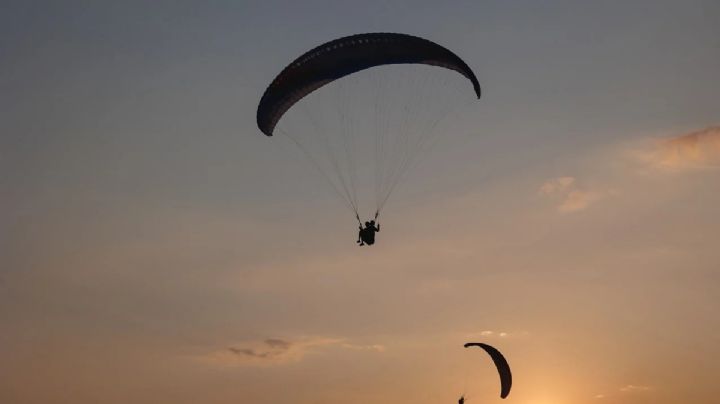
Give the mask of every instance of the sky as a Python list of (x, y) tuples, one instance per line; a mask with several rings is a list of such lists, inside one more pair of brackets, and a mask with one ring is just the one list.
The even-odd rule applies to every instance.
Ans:
[[(467, 341), (487, 342), (503, 351), (513, 369), (514, 387), (507, 401), (525, 404), (717, 403), (720, 368), (720, 255), (717, 232), (720, 227), (720, 79), (720, 2), (707, 0), (559, 1), (266, 1), (3, 2), (0, 17), (0, 305), (0, 403), (211, 403), (454, 403), (465, 392), (471, 404), (500, 402), (497, 376), (487, 355), (461, 347)], [(355, 246), (356, 222), (297, 148), (284, 137), (265, 138), (256, 127), (255, 110), (265, 87), (286, 64), (309, 48), (340, 36), (375, 31), (408, 33), (433, 40), (460, 55), (477, 73), (484, 95), (405, 180), (383, 212), (381, 233), (372, 248)]]

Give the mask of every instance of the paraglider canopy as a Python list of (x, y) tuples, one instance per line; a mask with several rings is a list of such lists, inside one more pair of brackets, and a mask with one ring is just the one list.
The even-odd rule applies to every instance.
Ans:
[(360, 198), (367, 198), (370, 188), (374, 188), (374, 212), (377, 219), (389, 198), (406, 174), (443, 135), (454, 133), (440, 125), (456, 123), (451, 114), (464, 102), (469, 103), (481, 96), (479, 81), (466, 62), (447, 48), (426, 39), (399, 33), (363, 33), (331, 40), (313, 48), (296, 58), (283, 69), (266, 88), (258, 104), (256, 116), (258, 129), (266, 136), (282, 135), (294, 142), (360, 222)]
[(474, 342), (470, 342), (463, 345), (466, 348), (475, 346), (481, 348), (489, 354), (495, 365), (499, 374), (501, 383), (501, 392), (500, 397), (504, 399), (509, 395), (512, 384), (512, 376), (509, 365), (503, 355), (495, 348), (487, 344)]
[(285, 112), (305, 96), (328, 83), (353, 73), (375, 66), (394, 64), (423, 64), (437, 66), (457, 71), (469, 79), (478, 98), (481, 94), (480, 85), (474, 73), (462, 59), (449, 50), (429, 40), (405, 34), (393, 33), (366, 33), (344, 37), (319, 45), (297, 58), (284, 69), (268, 87), (262, 97), (257, 110), (257, 123), (260, 130), (268, 136), (272, 136), (275, 126)]

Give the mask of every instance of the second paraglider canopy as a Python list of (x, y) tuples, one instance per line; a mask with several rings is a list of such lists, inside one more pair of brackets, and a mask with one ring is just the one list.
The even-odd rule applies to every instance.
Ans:
[(463, 345), (465, 348), (472, 347), (478, 347), (482, 349), (490, 356), (496, 367), (500, 378), (501, 390), (500, 397), (504, 399), (509, 395), (512, 385), (512, 374), (508, 363), (504, 356), (495, 348), (487, 344), (475, 342), (469, 342)]

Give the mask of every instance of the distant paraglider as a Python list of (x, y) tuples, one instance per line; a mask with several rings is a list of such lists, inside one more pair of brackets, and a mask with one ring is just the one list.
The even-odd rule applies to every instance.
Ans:
[[(500, 352), (495, 348), (489, 345), (482, 343), (471, 342), (464, 344), (465, 348), (476, 346), (482, 348), (489, 354), (495, 365), (500, 376), (501, 388), (500, 397), (504, 399), (509, 395), (512, 384), (512, 374), (508, 362)], [(461, 403), (464, 402), (464, 397), (461, 397)]]
[[(267, 137), (279, 133), (288, 137), (299, 147), (355, 216), (362, 227), (359, 214), (362, 179), (374, 178), (375, 197), (374, 216), (376, 220), (393, 191), (420, 154), (432, 146), (438, 136), (437, 124), (451, 111), (464, 102), (462, 94), (469, 95), (468, 80), (472, 87), (472, 94), (479, 99), (481, 92), (479, 82), (470, 67), (452, 51), (426, 39), (399, 33), (364, 33), (332, 40), (307, 51), (284, 68), (265, 90), (257, 109), (257, 126)], [(372, 174), (362, 175), (363, 169)]]

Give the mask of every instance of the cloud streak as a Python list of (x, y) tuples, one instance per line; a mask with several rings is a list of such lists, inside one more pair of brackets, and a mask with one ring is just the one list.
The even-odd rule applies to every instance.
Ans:
[(540, 188), (539, 193), (546, 195), (550, 195), (562, 192), (570, 188), (574, 185), (576, 181), (575, 177), (565, 176), (552, 179), (545, 182)]
[(626, 393), (633, 393), (646, 392), (652, 390), (652, 387), (643, 385), (637, 385), (629, 384), (620, 388), (620, 391)]
[(569, 213), (578, 212), (586, 209), (592, 204), (603, 197), (605, 193), (597, 191), (587, 190), (580, 187), (576, 178), (571, 176), (564, 176), (548, 180), (540, 186), (538, 193), (543, 196), (551, 198), (557, 201), (557, 210), (562, 213)]
[(220, 350), (213, 351), (200, 357), (200, 361), (207, 364), (223, 367), (242, 366), (272, 366), (300, 362), (309, 354), (318, 353), (324, 348), (333, 346), (355, 351), (384, 352), (386, 347), (380, 344), (372, 344), (366, 345), (350, 343), (345, 338), (319, 337), (304, 337), (293, 341), (274, 338), (270, 338), (259, 341), (244, 341)]
[(684, 171), (697, 169), (720, 168), (720, 126), (712, 126), (668, 139), (657, 141), (648, 149), (637, 152), (639, 160), (655, 169), (669, 171)]
[(482, 338), (506, 338), (519, 337), (526, 336), (530, 334), (528, 331), (511, 332), (505, 331), (487, 330), (483, 330), (478, 332), (473, 332), (465, 335), (465, 338), (475, 339)]
[(263, 346), (260, 348), (245, 348), (229, 347), (228, 351), (237, 355), (253, 358), (265, 359), (280, 358), (287, 353), (293, 348), (293, 343), (277, 339), (266, 339)]

